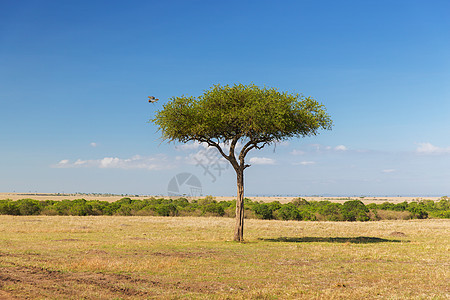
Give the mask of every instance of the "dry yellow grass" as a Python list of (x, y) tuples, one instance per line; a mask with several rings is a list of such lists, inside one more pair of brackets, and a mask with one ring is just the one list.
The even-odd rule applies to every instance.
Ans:
[(36, 216), (0, 216), (0, 297), (40, 299), (143, 299), (150, 298), (249, 299), (448, 299), (450, 295), (450, 220), (421, 220), (366, 222), (310, 222), (246, 220), (245, 244), (230, 242), (234, 220), (225, 218), (108, 217)]

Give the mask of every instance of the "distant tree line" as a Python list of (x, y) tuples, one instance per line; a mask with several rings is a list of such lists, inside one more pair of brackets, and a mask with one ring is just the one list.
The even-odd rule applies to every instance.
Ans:
[[(140, 200), (133, 200), (129, 198), (123, 198), (114, 202), (81, 199), (73, 200), (43, 200), (23, 199), (15, 201), (11, 200), (0, 200), (0, 214), (7, 215), (73, 215), (77, 216), (98, 215), (141, 216), (208, 216), (235, 217), (236, 201), (217, 201), (211, 195), (204, 198), (190, 201), (184, 198), (173, 199), (155, 198)], [(297, 198), (290, 202), (285, 204), (276, 201), (268, 203), (255, 201), (245, 198), (245, 218), (288, 220), (333, 221), (363, 221), (393, 219), (415, 219), (438, 218), (450, 218), (450, 198), (442, 197), (439, 201), (425, 200), (409, 202), (395, 203), (386, 202), (381, 204), (373, 203), (366, 205), (361, 200), (350, 200), (342, 204), (328, 201), (307, 201), (302, 198)]]

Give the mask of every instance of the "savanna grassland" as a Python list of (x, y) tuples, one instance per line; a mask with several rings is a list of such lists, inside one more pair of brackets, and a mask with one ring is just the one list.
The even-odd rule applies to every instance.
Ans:
[(246, 244), (230, 242), (234, 220), (226, 218), (185, 217), (63, 216), (11, 216), (1, 215), (0, 220), (0, 299), (129, 299), (161, 298), (264, 299), (360, 299), (364, 298), (413, 299), (448, 299), (450, 295), (450, 221), (445, 219), (363, 222), (313, 222), (246, 219)]

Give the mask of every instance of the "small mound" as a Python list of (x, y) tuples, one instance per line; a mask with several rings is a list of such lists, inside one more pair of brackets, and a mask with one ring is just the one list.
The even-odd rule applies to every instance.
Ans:
[(402, 232), (396, 231), (393, 232), (388, 235), (398, 237), (402, 237), (406, 236), (406, 234)]

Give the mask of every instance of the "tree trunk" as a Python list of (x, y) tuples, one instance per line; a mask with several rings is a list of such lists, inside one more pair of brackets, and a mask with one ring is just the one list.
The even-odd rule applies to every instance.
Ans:
[(243, 242), (244, 216), (244, 170), (242, 167), (237, 170), (236, 169), (237, 177), (237, 190), (236, 213), (236, 219), (234, 235), (234, 241), (241, 242)]

